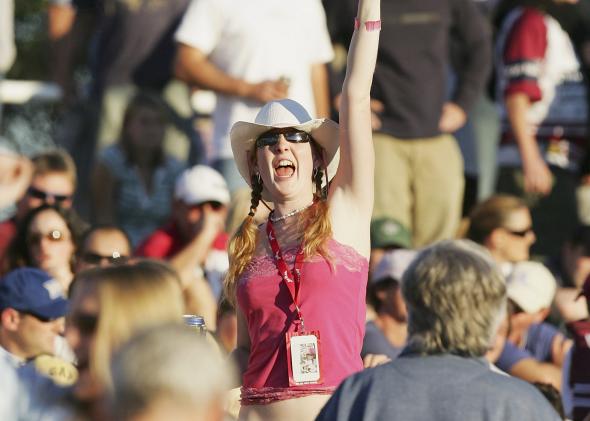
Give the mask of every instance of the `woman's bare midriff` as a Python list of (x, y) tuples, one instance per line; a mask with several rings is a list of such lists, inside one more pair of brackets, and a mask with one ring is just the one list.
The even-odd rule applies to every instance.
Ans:
[(303, 397), (290, 399), (279, 401), (264, 405), (250, 405), (241, 407), (238, 421), (313, 421), (330, 397), (330, 395), (311, 395)]

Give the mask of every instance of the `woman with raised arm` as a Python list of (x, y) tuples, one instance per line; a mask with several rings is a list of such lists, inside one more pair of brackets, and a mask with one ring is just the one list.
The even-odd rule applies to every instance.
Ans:
[[(374, 156), (371, 133), (370, 90), (377, 52), (380, 24), (380, 0), (360, 0), (354, 33), (349, 51), (347, 72), (342, 91), (339, 125), (327, 119), (312, 119), (301, 105), (289, 99), (268, 103), (259, 112), (254, 122), (237, 122), (231, 130), (232, 149), (240, 173), (253, 187), (250, 213), (230, 243), (230, 267), (226, 281), (226, 295), (238, 304), (238, 345), (236, 356), (242, 367), (243, 375), (240, 419), (312, 420), (340, 382), (349, 375), (364, 368), (360, 357), (365, 321), (365, 294), (370, 246), (369, 229), (373, 203)], [(259, 201), (272, 201), (275, 207), (264, 224), (256, 226), (253, 220)]]

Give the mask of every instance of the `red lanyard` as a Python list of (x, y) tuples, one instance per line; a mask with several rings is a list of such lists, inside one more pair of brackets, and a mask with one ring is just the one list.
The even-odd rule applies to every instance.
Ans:
[(301, 271), (304, 261), (303, 242), (300, 246), (296, 255), (293, 271), (289, 270), (281, 252), (273, 227), (272, 222), (268, 219), (266, 230), (271, 249), (273, 253), (273, 257), (278, 270), (281, 277), (289, 291), (298, 314), (298, 319), (300, 320), (302, 330), (305, 330), (304, 321), (298, 302), (298, 296), (300, 291), (302, 275), (301, 276)]

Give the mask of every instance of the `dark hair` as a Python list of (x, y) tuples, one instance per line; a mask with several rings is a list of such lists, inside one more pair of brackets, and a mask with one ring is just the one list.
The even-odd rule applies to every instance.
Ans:
[(583, 246), (585, 251), (590, 252), (590, 226), (586, 225), (580, 225), (575, 228), (570, 238), (569, 242), (571, 246)]
[(516, 196), (505, 195), (495, 195), (475, 206), (469, 216), (469, 225), (465, 237), (479, 244), (483, 245), (487, 238), (495, 229), (503, 227), (510, 216), (516, 211), (520, 209), (529, 209), (524, 201)]
[(45, 151), (33, 157), (32, 162), (34, 166), (34, 176), (40, 176), (53, 173), (62, 173), (70, 179), (75, 190), (77, 181), (76, 166), (73, 159), (69, 153), (63, 149), (57, 148), (55, 149)]
[(80, 239), (78, 250), (78, 255), (84, 253), (86, 248), (86, 244), (89, 238), (95, 233), (99, 231), (112, 232), (117, 232), (121, 234), (125, 239), (128, 246), (129, 250), (133, 250), (130, 238), (125, 230), (118, 226), (113, 224), (98, 224), (90, 227), (84, 231)]
[(16, 234), (8, 249), (3, 269), (3, 273), (25, 266), (35, 266), (31, 258), (30, 249), (28, 242), (28, 232), (31, 224), (37, 215), (47, 210), (52, 210), (58, 214), (65, 222), (71, 234), (71, 240), (75, 249), (77, 249), (81, 235), (86, 226), (86, 224), (77, 214), (73, 209), (64, 209), (58, 205), (50, 204), (44, 204), (39, 207), (31, 210), (25, 216), (18, 224)]
[(376, 312), (379, 312), (383, 303), (378, 297), (379, 292), (387, 290), (391, 288), (400, 287), (400, 283), (392, 278), (386, 278), (375, 283), (371, 282), (367, 285), (367, 291), (366, 296), (368, 304), (370, 304)]
[(539, 382), (535, 382), (534, 385), (542, 394), (553, 407), (563, 421), (566, 419), (562, 401), (562, 398), (560, 393), (553, 385)]
[[(124, 114), (120, 138), (120, 144), (125, 154), (127, 161), (131, 164), (136, 163), (138, 151), (133, 147), (127, 134), (128, 124), (135, 116), (140, 109), (149, 109), (158, 113), (162, 117), (165, 125), (168, 121), (170, 112), (165, 103), (156, 92), (148, 90), (141, 90), (134, 96), (128, 104)], [(152, 165), (156, 166), (160, 165), (164, 158), (164, 152), (162, 144), (154, 155)]]

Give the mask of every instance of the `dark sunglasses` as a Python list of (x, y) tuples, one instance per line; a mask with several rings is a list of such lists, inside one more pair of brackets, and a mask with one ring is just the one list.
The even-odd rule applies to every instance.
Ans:
[(527, 236), (528, 234), (533, 232), (533, 228), (531, 227), (529, 227), (523, 230), (511, 230), (507, 228), (504, 228), (505, 230), (511, 234), (516, 236), (523, 237)]
[(34, 313), (27, 311), (20, 311), (18, 312), (22, 315), (27, 315), (32, 317), (43, 323), (48, 323), (56, 319), (44, 317)]
[(225, 206), (221, 203), (216, 201), (209, 201), (201, 204), (201, 206), (204, 205), (208, 205), (210, 206), (212, 210), (217, 211), (223, 208)]
[(65, 236), (63, 232), (59, 230), (52, 230), (49, 232), (44, 234), (42, 233), (32, 233), (28, 235), (27, 240), (28, 245), (36, 245), (40, 243), (43, 238), (47, 239), (52, 242), (60, 242), (64, 240)]
[(79, 313), (73, 315), (69, 317), (68, 322), (70, 325), (75, 327), (79, 330), (80, 334), (87, 336), (94, 334), (96, 330), (98, 323), (98, 316), (96, 315), (85, 313)]
[(101, 264), (105, 259), (109, 264), (114, 265), (119, 265), (128, 262), (130, 256), (122, 255), (118, 252), (113, 252), (112, 255), (102, 255), (90, 252), (82, 254), (82, 260), (88, 264), (97, 265)]
[(256, 148), (262, 148), (268, 146), (273, 146), (277, 144), (281, 135), (283, 135), (288, 142), (295, 143), (307, 143), (311, 141), (311, 136), (307, 132), (299, 131), (290, 131), (286, 132), (270, 132), (264, 133), (256, 139)]
[(63, 195), (53, 194), (37, 189), (33, 187), (29, 187), (27, 192), (29, 196), (42, 200), (46, 202), (51, 199), (57, 203), (61, 203), (72, 199), (72, 195)]

